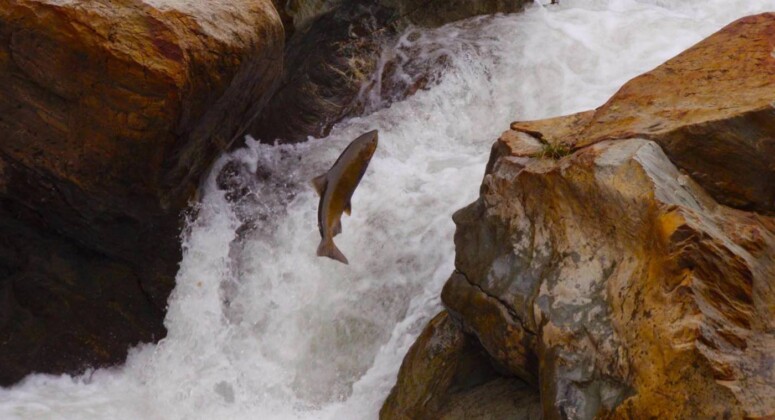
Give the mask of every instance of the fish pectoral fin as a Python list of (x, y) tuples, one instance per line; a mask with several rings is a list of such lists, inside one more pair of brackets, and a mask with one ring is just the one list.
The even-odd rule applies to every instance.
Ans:
[(311, 183), (315, 189), (319, 196), (322, 196), (324, 192), (327, 185), (327, 173), (325, 173), (321, 175), (316, 177), (311, 180)]
[(337, 220), (332, 228), (333, 235), (335, 236), (341, 233), (342, 231), (341, 220)]
[(351, 204), (349, 201), (345, 204), (344, 211), (348, 216), (351, 215)]

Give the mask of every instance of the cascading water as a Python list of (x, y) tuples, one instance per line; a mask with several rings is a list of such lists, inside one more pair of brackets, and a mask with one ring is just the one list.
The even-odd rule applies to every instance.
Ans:
[[(81, 377), (32, 375), (16, 387), (0, 391), (0, 418), (156, 419), (223, 418), (278, 419), (373, 419), (390, 389), (404, 354), (429, 318), (440, 310), (439, 292), (454, 265), (452, 212), (475, 199), (492, 142), (513, 120), (541, 118), (590, 109), (602, 103), (626, 80), (655, 66), (740, 16), (775, 9), (775, 0), (646, 0), (564, 1), (558, 6), (534, 5), (522, 14), (474, 19), (433, 30), (411, 30), (385, 53), (406, 67), (391, 72), (410, 86), (417, 62), (439, 63), (432, 84), (408, 99), (338, 125), (328, 138), (291, 146), (268, 146), (249, 140), (246, 147), (219, 159), (202, 189), (202, 199), (191, 216), (183, 242), (184, 254), (166, 321), (170, 334), (162, 342), (133, 349), (125, 367), (93, 371)], [(350, 140), (371, 128), (380, 130), (380, 145), (368, 171), (353, 199), (353, 215), (343, 219), (343, 233), (335, 241), (352, 263), (348, 266), (314, 256), (319, 239), (316, 223), (317, 198), (306, 181), (327, 169)], [(377, 90), (368, 93), (373, 110), (390, 101)]]

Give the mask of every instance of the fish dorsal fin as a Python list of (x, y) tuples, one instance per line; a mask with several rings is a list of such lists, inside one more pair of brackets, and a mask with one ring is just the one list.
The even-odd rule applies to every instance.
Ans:
[(345, 204), (344, 211), (348, 216), (351, 215), (351, 203), (348, 199), (348, 202)]
[(312, 184), (319, 196), (322, 196), (324, 192), (327, 185), (327, 173), (325, 173), (312, 179), (311, 182)]

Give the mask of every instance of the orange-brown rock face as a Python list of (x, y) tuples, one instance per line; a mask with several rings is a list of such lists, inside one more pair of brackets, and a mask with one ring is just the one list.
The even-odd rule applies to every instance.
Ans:
[[(637, 418), (645, 416), (688, 418), (772, 414), (775, 407), (765, 396), (775, 393), (775, 336), (772, 332), (775, 298), (774, 288), (775, 220), (719, 205), (686, 175), (677, 170), (656, 143), (641, 138), (597, 143), (559, 161), (510, 155), (499, 155), (484, 182), (481, 199), (456, 214), (457, 273), (450, 279), (442, 296), (445, 303), (481, 341), (493, 359), (513, 374), (531, 380), (536, 369), (545, 415), (553, 418), (573, 413), (581, 418), (610, 415)], [(465, 297), (474, 293), (485, 296), (478, 301)]]
[(57, 372), (71, 370), (87, 363), (114, 363), (122, 358), (128, 344), (156, 339), (165, 334), (161, 322), (179, 257), (179, 213), (195, 190), (200, 176), (217, 154), (240, 135), (265, 102), (282, 69), (283, 27), (270, 0), (252, 0), (183, 2), (168, 0), (103, 0), (89, 1), (19, 0), (0, 4), (0, 167), (1, 232), (8, 251), (0, 254), (0, 292), (8, 303), (0, 314), (0, 383), (10, 383), (31, 369)]
[(512, 128), (521, 131), (542, 132), (548, 142), (562, 141), (576, 149), (604, 140), (638, 137), (653, 139), (662, 147), (673, 162), (688, 173), (721, 203), (734, 207), (775, 215), (775, 165), (771, 164), (775, 151), (775, 126), (771, 123), (775, 110), (775, 13), (767, 13), (741, 19), (655, 69), (628, 82), (606, 103), (595, 111), (578, 114), (569, 124), (538, 122), (513, 123)]
[[(455, 214), (456, 271), (443, 289), (442, 299), (451, 316), (462, 323), (463, 331), (476, 338), (503, 375), (523, 378), (539, 391), (544, 418), (767, 418), (775, 416), (775, 219), (767, 206), (774, 201), (764, 196), (771, 186), (775, 155), (765, 153), (774, 141), (775, 111), (771, 106), (773, 58), (739, 48), (766, 47), (769, 55), (774, 45), (775, 13), (743, 18), (664, 65), (630, 82), (600, 109), (575, 115), (513, 125), (495, 144), (478, 200)], [(716, 61), (717, 56), (745, 61), (743, 57), (757, 59), (739, 64), (748, 71), (734, 73), (737, 83), (729, 79), (732, 65)], [(696, 81), (698, 74), (720, 78), (717, 88), (729, 90), (711, 93), (712, 80)], [(653, 102), (643, 107), (635, 105), (634, 98), (653, 93)], [(400, 393), (408, 355), (393, 394)], [(715, 54), (704, 53), (707, 68), (697, 53), (711, 47)], [(706, 71), (727, 64), (729, 71)], [(651, 79), (649, 89), (637, 85)]]
[(432, 320), (411, 348), (401, 369), (400, 381), (390, 394), (380, 413), (380, 419), (432, 419), (436, 420), (505, 419), (512, 418), (541, 419), (541, 410), (537, 392), (517, 378), (501, 378), (481, 346), (475, 338), (464, 333), (461, 325), (444, 310)]

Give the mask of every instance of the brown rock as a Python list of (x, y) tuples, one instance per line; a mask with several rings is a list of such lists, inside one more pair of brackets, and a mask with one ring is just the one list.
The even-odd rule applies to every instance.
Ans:
[[(160, 338), (164, 333), (162, 318), (179, 259), (179, 213), (196, 189), (200, 177), (220, 151), (228, 147), (263, 106), (282, 66), (283, 29), (270, 0), (180, 2), (131, 0), (78, 2), (45, 0), (22, 0), (0, 4), (0, 130), (6, 134), (0, 145), (0, 197), (3, 201), (1, 234), (7, 241), (38, 242), (35, 246), (13, 248), (21, 254), (0, 259), (6, 273), (0, 280), (0, 291), (10, 303), (0, 316), (0, 384), (9, 384), (31, 370), (51, 372), (71, 371), (89, 363), (106, 364), (122, 361), (128, 345)], [(43, 290), (62, 305), (39, 306), (23, 302), (19, 294), (31, 297)]]
[(513, 13), (522, 11), (527, 2), (523, 0), (381, 0), (382, 4), (396, 9), (398, 15), (408, 22), (412, 24), (424, 27), (435, 27), (459, 20), (475, 16), (499, 13)]
[[(520, 319), (511, 315), (510, 308), (469, 282), (463, 274), (455, 272), (446, 284), (442, 293), (442, 299), (446, 306), (465, 320), (465, 325), (478, 339), (482, 346), (499, 366), (510, 374), (518, 376), (532, 385), (537, 385), (537, 360), (532, 350), (535, 348), (535, 333), (524, 326)], [(486, 334), (479, 334), (480, 331), (486, 331)]]
[(775, 232), (773, 183), (775, 111), (772, 107), (773, 89), (775, 13), (741, 19), (650, 73), (628, 82), (610, 101), (597, 110), (548, 120), (516, 123), (494, 144), (478, 200), (455, 214), (456, 269), (443, 290), (442, 299), (450, 313), (462, 322), (464, 331), (475, 336), (499, 370), (538, 384), (544, 418), (770, 418), (775, 416)]
[(435, 420), (511, 420), (515, 419), (526, 420), (542, 420), (542, 415), (539, 396), (535, 389), (528, 386), (517, 378), (507, 378), (501, 377), (488, 382), (467, 391), (455, 394), (453, 399), (434, 417), (429, 418)]
[(294, 31), (305, 27), (318, 17), (337, 8), (354, 4), (379, 5), (393, 9), (392, 15), (397, 19), (402, 21), (402, 25), (409, 24), (425, 27), (435, 27), (451, 22), (475, 16), (499, 13), (511, 13), (521, 11), (524, 7), (525, 1), (521, 0), (418, 0), (377, 0), (369, 1), (339, 0), (272, 0), (281, 16), (286, 16), (292, 27), (286, 26), (286, 30)]
[(540, 418), (540, 408), (537, 392), (518, 379), (500, 377), (491, 364), (489, 359), (475, 338), (464, 334), (460, 325), (444, 310), (431, 321), (412, 347), (403, 362), (397, 383), (380, 412), (380, 419), (483, 419)]
[[(276, 0), (277, 3), (285, 3), (283, 8), (285, 12), (290, 18), (292, 25), (292, 30), (295, 31), (306, 27), (318, 17), (339, 7), (346, 1), (342, 0)], [(286, 26), (286, 31), (289, 29)]]
[(771, 163), (775, 152), (775, 126), (772, 122), (775, 110), (775, 13), (766, 13), (740, 19), (655, 69), (628, 82), (608, 101), (595, 111), (577, 115), (565, 125), (557, 125), (554, 121), (515, 123), (512, 129), (534, 133), (550, 142), (560, 142), (580, 148), (603, 140), (639, 137), (655, 140), (662, 147), (673, 162), (686, 171), (721, 203), (737, 208), (775, 214), (775, 166)]
[[(403, 50), (401, 56), (409, 55), (411, 59), (403, 60), (398, 57), (380, 56), (383, 46), (407, 25), (434, 26), (478, 15), (521, 11), (526, 1), (484, 0), (469, 1), (407, 0), (356, 1), (348, 0), (286, 0), (284, 9), (292, 22), (293, 35), (286, 50), (286, 64), (281, 85), (267, 108), (250, 128), (249, 132), (260, 141), (290, 143), (305, 141), (310, 136), (317, 138), (327, 136), (333, 125), (347, 117), (361, 113), (365, 109), (372, 111), (404, 98), (436, 81), (435, 74), (443, 67), (444, 57), (437, 61), (423, 55), (421, 51)], [(369, 95), (380, 95), (384, 99), (375, 105), (370, 103)], [(374, 77), (379, 65), (383, 65), (379, 78)], [(386, 62), (379, 64), (381, 58)]]
[(382, 42), (394, 33), (388, 22), (391, 16), (391, 10), (373, 4), (348, 3), (321, 16), (311, 24), (296, 30), (288, 45), (282, 82), (266, 108), (248, 131), (257, 139), (269, 143), (279, 140), (284, 143), (304, 142), (308, 136), (323, 137), (329, 133), (334, 124), (356, 111), (356, 99), (361, 85), (368, 80), (376, 67)]
[[(597, 143), (561, 160), (497, 156), (491, 172), (484, 179), (482, 198), (456, 215), (456, 267), (469, 282), (450, 279), (443, 294), (444, 301), (483, 342), (499, 343), (487, 352), (503, 366), (538, 359), (538, 365), (526, 363), (523, 369), (537, 369), (545, 415), (587, 418), (611, 414), (631, 418), (655, 417), (684, 418), (773, 414), (775, 407), (766, 396), (775, 392), (775, 372), (772, 368), (775, 342), (771, 324), (775, 312), (773, 287), (775, 240), (774, 220), (718, 205), (703, 189), (676, 169), (655, 143), (639, 139)], [(479, 322), (488, 312), (475, 305), (457, 305), (447, 297), (472, 285), (500, 308), (498, 321)], [(502, 337), (517, 324), (536, 333), (535, 345), (513, 356)]]

